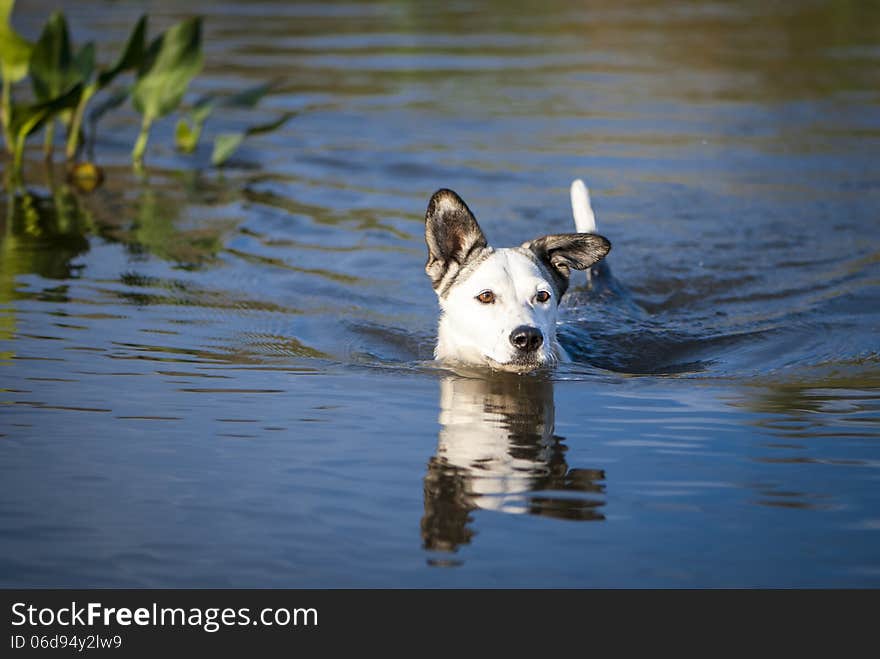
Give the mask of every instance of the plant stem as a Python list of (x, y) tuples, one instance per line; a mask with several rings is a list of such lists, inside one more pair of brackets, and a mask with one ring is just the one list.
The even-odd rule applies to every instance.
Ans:
[(15, 139), (13, 151), (13, 179), (16, 183), (20, 182), (22, 170), (25, 136), (24, 132)]
[(148, 141), (152, 118), (145, 115), (143, 119), (141, 129), (132, 152), (132, 160), (136, 170), (141, 170), (143, 167), (143, 157)]
[(8, 153), (12, 154), (14, 151), (14, 141), (10, 131), (9, 125), (11, 120), (11, 85), (7, 77), (3, 75), (2, 86), (2, 98), (0, 98), (0, 122), (2, 122), (2, 129), (5, 147)]
[(65, 155), (67, 160), (75, 160), (79, 148), (79, 140), (85, 108), (93, 94), (96, 92), (96, 87), (93, 83), (84, 89), (82, 95), (73, 115), (69, 129)]

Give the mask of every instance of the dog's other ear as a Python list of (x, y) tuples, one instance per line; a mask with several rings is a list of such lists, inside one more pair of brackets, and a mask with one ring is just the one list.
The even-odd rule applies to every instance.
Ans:
[(451, 190), (441, 188), (431, 197), (426, 214), (425, 238), (428, 249), (428, 260), (425, 267), (426, 272), (431, 279), (433, 287), (437, 289), (451, 267), (458, 268), (480, 249), (487, 247), (487, 242), (474, 216), (459, 196)]
[(571, 273), (571, 269), (584, 270), (592, 266), (606, 256), (611, 248), (610, 242), (602, 236), (596, 234), (580, 233), (571, 233), (544, 236), (523, 244), (524, 248), (530, 249), (541, 261), (548, 265), (553, 273), (567, 281)]

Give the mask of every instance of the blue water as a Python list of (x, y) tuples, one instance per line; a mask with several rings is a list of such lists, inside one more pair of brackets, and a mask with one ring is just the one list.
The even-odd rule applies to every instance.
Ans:
[[(27, 156), (24, 190), (3, 192), (0, 218), (0, 586), (291, 587), (539, 586), (546, 587), (880, 586), (880, 169), (880, 13), (865, 3), (641, 2), (586, 7), (570, 2), (431, 5), (420, 3), (188, 3), (187, 11), (205, 15), (206, 67), (186, 99), (275, 79), (277, 88), (253, 110), (216, 112), (195, 155), (173, 151), (174, 117), (154, 128), (143, 178), (127, 163), (140, 118), (127, 106), (101, 120), (94, 151), (107, 179), (93, 194), (78, 193), (44, 166), (38, 138)], [(601, 231), (615, 246), (607, 262), (623, 296), (570, 295), (560, 333), (578, 361), (532, 377), (454, 371), (432, 361), (438, 306), (424, 271), (423, 217), (428, 198), (439, 186), (456, 189), (475, 212), (491, 243), (501, 246), (572, 228), (567, 189), (575, 176), (590, 184)], [(174, 4), (90, 2), (62, 3), (77, 41), (92, 39), (112, 55), (141, 11), (150, 9), (153, 33), (183, 17)], [(249, 138), (223, 171), (209, 167), (212, 137), (286, 112), (298, 113), (283, 129)], [(39, 0), (16, 7), (15, 27), (33, 39), (53, 4)]]

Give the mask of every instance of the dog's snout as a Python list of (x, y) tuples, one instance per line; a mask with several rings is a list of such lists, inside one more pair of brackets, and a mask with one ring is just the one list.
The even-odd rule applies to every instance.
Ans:
[(535, 351), (543, 344), (543, 336), (541, 331), (537, 328), (524, 325), (514, 329), (510, 336), (510, 341), (517, 349), (525, 351)]

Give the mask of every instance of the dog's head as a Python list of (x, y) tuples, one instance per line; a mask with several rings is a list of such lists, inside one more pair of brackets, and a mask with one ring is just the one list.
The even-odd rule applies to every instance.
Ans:
[(426, 214), (426, 236), (428, 259), (425, 269), (438, 295), (442, 312), (435, 355), (438, 359), (473, 364), (483, 364), (501, 370), (530, 371), (555, 362), (564, 354), (556, 336), (557, 307), (568, 286), (571, 269), (584, 270), (603, 258), (610, 249), (610, 243), (603, 237), (593, 234), (572, 233), (544, 236), (512, 248), (494, 249), (489, 246), (475, 218), (461, 198), (451, 190), (441, 189), (432, 196)]

